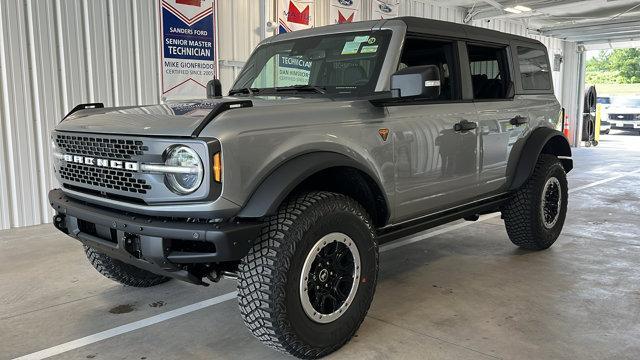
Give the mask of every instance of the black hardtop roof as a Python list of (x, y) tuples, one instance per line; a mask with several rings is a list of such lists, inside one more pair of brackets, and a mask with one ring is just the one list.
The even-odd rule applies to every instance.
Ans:
[(531, 38), (511, 34), (479, 27), (451, 22), (415, 17), (407, 16), (405, 17), (400, 17), (388, 20), (399, 20), (404, 22), (407, 27), (407, 33), (413, 33), (429, 35), (444, 36), (497, 43), (507, 43), (513, 40), (523, 42), (544, 46), (541, 42)]

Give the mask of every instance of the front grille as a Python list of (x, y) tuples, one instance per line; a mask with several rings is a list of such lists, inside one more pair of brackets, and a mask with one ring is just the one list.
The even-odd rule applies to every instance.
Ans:
[[(132, 134), (128, 135), (105, 134), (70, 132), (55, 130), (50, 134), (55, 147), (54, 154), (55, 174), (62, 188), (72, 192), (126, 203), (147, 205), (154, 203), (164, 203), (172, 201), (191, 201), (205, 199), (210, 190), (209, 185), (205, 184), (191, 195), (177, 197), (164, 183), (165, 174), (141, 170), (142, 164), (163, 164), (165, 150), (177, 143), (183, 143), (193, 148), (203, 160), (208, 158), (208, 144), (198, 139), (173, 139), (158, 137), (150, 137)], [(215, 196), (220, 194), (217, 186)]]
[(143, 141), (96, 137), (90, 136), (81, 136), (57, 134), (55, 138), (56, 145), (65, 153), (71, 154), (91, 156), (116, 159), (130, 159), (134, 156), (139, 156), (143, 155), (145, 151), (150, 150), (144, 145)]
[(144, 179), (136, 179), (133, 173), (128, 171), (95, 167), (82, 164), (70, 163), (62, 165), (59, 170), (60, 177), (65, 180), (77, 183), (100, 187), (127, 192), (142, 194), (146, 194), (151, 188)]
[(609, 119), (612, 120), (636, 120), (636, 119), (638, 115), (634, 114), (609, 114)]

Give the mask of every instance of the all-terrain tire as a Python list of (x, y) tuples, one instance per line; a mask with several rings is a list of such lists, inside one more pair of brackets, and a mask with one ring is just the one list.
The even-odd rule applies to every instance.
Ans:
[[(290, 198), (280, 208), (277, 214), (269, 219), (249, 254), (241, 262), (238, 274), (238, 293), (240, 312), (245, 324), (255, 337), (269, 347), (300, 358), (312, 359), (321, 357), (337, 350), (352, 338), (364, 319), (372, 301), (377, 280), (378, 268), (378, 249), (369, 215), (357, 201), (343, 195), (329, 192), (318, 191), (304, 193)], [(347, 234), (352, 239), (360, 254), (361, 271), (355, 296), (348, 307), (341, 316), (329, 323), (321, 323), (311, 320), (303, 308), (300, 287), (305, 258), (309, 257), (315, 243), (324, 236), (336, 232)]]
[[(508, 203), (501, 209), (509, 239), (516, 245), (527, 250), (541, 250), (549, 248), (557, 239), (562, 229), (566, 215), (568, 195), (568, 189), (565, 170), (559, 160), (554, 155), (541, 154), (529, 179), (513, 195)], [(543, 210), (543, 193), (547, 182), (555, 182), (552, 178), (556, 178), (559, 185), (560, 200), (558, 208), (558, 216), (555, 223), (549, 221), (546, 227)]]
[(127, 286), (138, 287), (151, 287), (168, 281), (170, 278), (159, 275), (146, 271), (112, 258), (88, 246), (84, 246), (85, 253), (89, 261), (97, 271), (106, 277)]

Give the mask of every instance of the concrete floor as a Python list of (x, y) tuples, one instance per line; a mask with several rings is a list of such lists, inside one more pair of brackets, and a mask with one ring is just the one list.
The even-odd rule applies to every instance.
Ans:
[[(499, 216), (473, 223), (454, 223), (426, 232), (396, 248), (387, 247), (381, 256), (381, 275), (374, 302), (367, 318), (354, 339), (331, 358), (403, 359), (473, 359), (494, 358), (517, 359), (569, 359), (640, 359), (640, 185), (640, 172), (627, 174), (640, 168), (640, 136), (616, 134), (602, 137), (601, 146), (574, 150), (575, 168), (569, 177), (571, 192), (567, 220), (562, 236), (551, 249), (541, 252), (528, 252), (517, 249), (509, 241)], [(233, 291), (235, 285), (230, 279), (208, 289), (174, 281), (151, 289), (126, 288), (100, 276), (86, 261), (80, 244), (55, 231), (51, 224), (0, 232), (0, 359), (9, 359), (52, 347)], [(153, 325), (68, 351), (53, 357), (57, 359), (245, 359), (281, 359), (282, 355), (264, 347), (245, 330), (233, 299)], [(625, 173), (625, 176), (588, 188), (578, 188)]]

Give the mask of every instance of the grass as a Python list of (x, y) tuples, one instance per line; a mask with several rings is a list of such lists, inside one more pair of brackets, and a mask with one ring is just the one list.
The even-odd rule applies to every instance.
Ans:
[(640, 83), (635, 84), (595, 84), (597, 93), (599, 95), (636, 95), (640, 96)]

